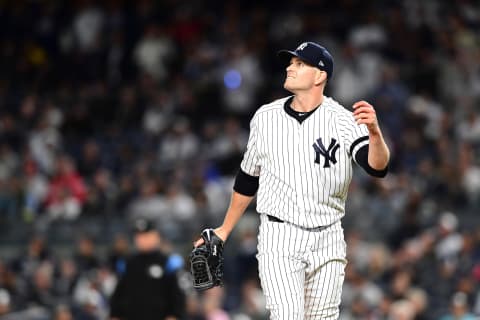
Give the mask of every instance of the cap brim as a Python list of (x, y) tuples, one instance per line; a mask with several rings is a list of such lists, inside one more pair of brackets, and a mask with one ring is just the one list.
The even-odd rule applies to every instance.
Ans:
[(297, 57), (299, 56), (293, 51), (287, 50), (281, 50), (277, 52), (277, 56), (283, 61), (287, 61), (287, 63), (289, 59), (294, 56)]
[(289, 63), (291, 58), (293, 57), (297, 57), (298, 58), (309, 65), (316, 67), (315, 66), (311, 61), (310, 61), (304, 57), (303, 57), (299, 55), (294, 51), (286, 50), (281, 50), (277, 52), (277, 56), (285, 63)]
[(132, 234), (137, 235), (141, 235), (148, 234), (155, 231), (155, 229), (148, 229), (144, 230), (138, 230), (134, 231), (134, 233)]

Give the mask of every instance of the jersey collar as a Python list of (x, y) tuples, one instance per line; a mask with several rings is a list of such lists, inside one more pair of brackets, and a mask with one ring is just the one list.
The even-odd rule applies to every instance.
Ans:
[(300, 124), (306, 119), (314, 112), (318, 109), (318, 106), (312, 110), (308, 112), (300, 112), (296, 111), (291, 107), (291, 103), (292, 103), (294, 97), (292, 96), (286, 100), (284, 104), (284, 111), (290, 116), (297, 120)]

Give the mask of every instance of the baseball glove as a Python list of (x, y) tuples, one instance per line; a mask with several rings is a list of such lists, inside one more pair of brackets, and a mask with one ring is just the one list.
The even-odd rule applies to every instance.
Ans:
[(223, 241), (214, 233), (213, 229), (206, 229), (202, 231), (201, 236), (204, 240), (203, 244), (193, 249), (190, 255), (191, 271), (193, 278), (193, 287), (200, 291), (206, 290), (223, 284)]

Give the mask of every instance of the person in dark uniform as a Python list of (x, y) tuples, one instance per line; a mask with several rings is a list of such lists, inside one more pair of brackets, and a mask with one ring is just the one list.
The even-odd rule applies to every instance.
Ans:
[(119, 277), (119, 281), (110, 301), (110, 316), (112, 320), (176, 320), (181, 319), (185, 306), (185, 296), (178, 283), (177, 274), (177, 269), (170, 267), (169, 257), (160, 251), (161, 237), (152, 222), (144, 219), (135, 220), (134, 227), (135, 233), (134, 238), (135, 246), (138, 252), (127, 261), (125, 272)]

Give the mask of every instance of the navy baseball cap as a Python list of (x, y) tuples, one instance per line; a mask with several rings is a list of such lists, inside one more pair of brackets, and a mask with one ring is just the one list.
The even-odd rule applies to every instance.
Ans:
[(289, 59), (293, 56), (297, 57), (303, 61), (326, 72), (327, 74), (327, 78), (330, 79), (333, 73), (333, 58), (326, 48), (316, 43), (312, 42), (302, 42), (294, 51), (286, 50), (280, 50), (277, 55), (282, 59)]

